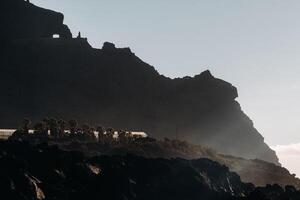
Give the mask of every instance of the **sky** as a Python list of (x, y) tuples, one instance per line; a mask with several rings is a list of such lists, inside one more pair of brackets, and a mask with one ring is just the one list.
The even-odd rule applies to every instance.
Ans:
[(135, 54), (146, 62), (154, 66), (160, 73), (171, 78), (196, 75), (209, 68), (214, 76), (228, 81), (238, 88), (239, 94), (238, 100), (243, 110), (253, 121), (255, 126), (264, 137), (266, 142), (275, 150), (284, 166), (300, 176), (300, 125), (299, 121), (300, 109), (300, 20), (300, 1), (296, 0), (228, 0), (224, 1), (216, 0), (154, 0), (148, 1), (141, 0), (30, 0), (37, 5), (64, 13), (66, 22), (75, 37), (80, 30), (82, 36), (87, 38), (93, 47), (100, 48), (105, 41), (113, 42), (118, 47), (130, 47)]

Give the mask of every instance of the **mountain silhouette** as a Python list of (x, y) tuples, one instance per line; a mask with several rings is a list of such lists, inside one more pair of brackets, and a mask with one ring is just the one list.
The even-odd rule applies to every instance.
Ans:
[[(253, 159), (261, 159), (272, 163), (279, 164), (278, 159), (274, 151), (269, 148), (260, 134), (254, 127), (252, 122), (242, 110), (236, 99), (238, 96), (237, 89), (229, 83), (214, 77), (208, 70), (196, 76), (172, 79), (159, 74), (154, 67), (142, 61), (128, 48), (116, 48), (114, 44), (105, 42), (102, 49), (96, 49), (90, 46), (86, 38), (73, 38), (68, 26), (63, 23), (63, 14), (41, 8), (22, 0), (9, 0), (1, 3), (0, 11), (1, 26), (0, 85), (1, 94), (0, 103), (0, 126), (4, 128), (16, 128), (25, 116), (36, 121), (46, 116), (67, 119), (76, 119), (82, 123), (86, 122), (94, 124), (98, 123), (106, 127), (110, 126), (119, 129), (125, 129), (143, 131), (154, 137), (161, 138), (165, 137), (176, 138), (211, 147), (223, 153)], [(60, 38), (52, 38), (56, 34)]]

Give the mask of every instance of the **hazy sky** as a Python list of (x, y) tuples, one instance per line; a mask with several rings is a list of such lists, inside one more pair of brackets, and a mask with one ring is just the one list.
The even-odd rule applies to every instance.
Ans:
[(70, 27), (75, 37), (80, 30), (83, 37), (88, 37), (89, 42), (95, 47), (101, 47), (103, 42), (108, 41), (115, 43), (119, 47), (125, 47), (129, 46), (136, 55), (155, 67), (160, 73), (170, 77), (192, 76), (208, 69), (217, 77), (224, 79), (237, 87), (239, 92), (238, 100), (241, 104), (242, 108), (254, 122), (255, 126), (265, 138), (267, 143), (280, 151), (283, 144), (287, 148), (299, 147), (300, 153), (300, 145), (294, 145), (300, 142), (300, 125), (299, 121), (300, 109), (300, 12), (300, 1), (296, 0), (205, 0), (148, 0), (30, 0), (35, 4), (65, 13), (65, 23)]

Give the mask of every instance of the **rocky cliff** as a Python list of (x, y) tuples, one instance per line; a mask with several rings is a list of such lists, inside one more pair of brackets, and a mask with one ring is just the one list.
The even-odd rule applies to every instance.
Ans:
[(31, 38), (42, 38), (40, 37), (48, 38), (52, 38), (54, 34), (58, 34), (63, 38), (72, 38), (72, 34), (67, 26), (63, 24), (64, 18), (64, 14), (45, 9), (40, 8), (35, 6), (28, 2), (23, 0), (9, 0), (1, 2), (1, 14), (0, 12), (1, 30), (0, 35), (3, 40), (4, 37), (7, 41), (8, 38), (18, 39)]
[[(102, 49), (95, 49), (90, 46), (86, 39), (79, 38), (73, 39), (69, 30), (63, 23), (63, 15), (55, 12), (40, 8), (21, 0), (11, 0), (3, 2), (0, 8), (2, 29), (1, 38), (0, 72), (1, 76), (0, 83), (1, 96), (0, 101), (0, 126), (5, 128), (16, 127), (24, 117), (28, 117), (35, 121), (46, 116), (59, 118), (70, 119), (74, 118), (81, 122), (100, 123), (105, 126), (110, 126), (120, 129), (128, 129), (146, 132), (150, 135), (161, 138), (166, 137), (177, 138), (212, 147), (223, 153), (252, 159), (256, 158), (279, 164), (276, 154), (265, 144), (264, 139), (253, 126), (252, 122), (242, 111), (237, 100), (237, 89), (229, 83), (214, 77), (208, 70), (194, 77), (171, 79), (159, 74), (153, 67), (139, 59), (129, 48), (120, 49), (109, 43), (105, 43)], [(51, 39), (52, 34), (59, 34), (61, 39)]]

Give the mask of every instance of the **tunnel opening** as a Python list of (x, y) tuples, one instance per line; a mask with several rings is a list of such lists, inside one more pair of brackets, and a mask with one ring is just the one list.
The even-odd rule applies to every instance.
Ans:
[(56, 38), (54, 39), (60, 38), (60, 35), (58, 34), (53, 34), (52, 38)]

